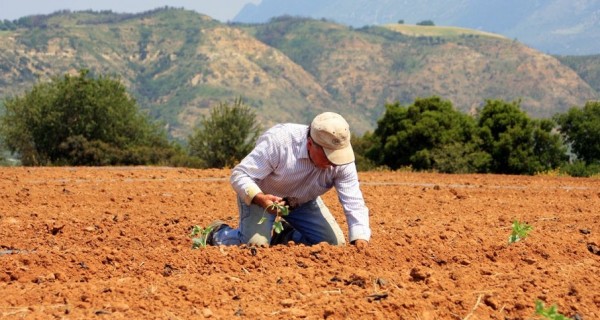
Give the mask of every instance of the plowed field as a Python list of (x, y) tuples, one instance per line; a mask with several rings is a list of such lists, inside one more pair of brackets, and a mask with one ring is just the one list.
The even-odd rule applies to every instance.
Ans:
[[(361, 186), (370, 211), (373, 236), (368, 250), (360, 252), (353, 246), (337, 247), (321, 244), (310, 247), (298, 245), (266, 248), (219, 247), (191, 250), (190, 228), (221, 218), (237, 226), (237, 210), (234, 192), (228, 182), (229, 170), (198, 170), (171, 168), (138, 167), (132, 168), (0, 168), (0, 318), (57, 319), (205, 319), (535, 319), (535, 301), (542, 300), (546, 306), (556, 305), (561, 314), (586, 320), (600, 319), (600, 179), (535, 176), (481, 175), (452, 175), (398, 172), (360, 173)], [(524, 240), (508, 245), (514, 219), (530, 224), (534, 228)], [(334, 190), (323, 197), (347, 235), (347, 226)]]

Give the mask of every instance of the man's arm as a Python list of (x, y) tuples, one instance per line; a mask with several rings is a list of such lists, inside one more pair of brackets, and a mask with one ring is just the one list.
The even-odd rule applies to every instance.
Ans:
[(342, 167), (335, 181), (335, 186), (339, 200), (343, 208), (347, 220), (349, 232), (349, 239), (351, 243), (359, 243), (363, 244), (369, 241), (371, 236), (371, 230), (369, 224), (369, 209), (366, 207), (362, 193), (360, 189), (355, 164), (353, 163)]
[(272, 140), (268, 131), (258, 139), (254, 148), (238, 165), (233, 168), (230, 180), (231, 185), (241, 199), (247, 204), (251, 204), (256, 196), (263, 193), (257, 182), (263, 179), (267, 176), (272, 173), (273, 169), (277, 164), (279, 160), (278, 151), (274, 146)]

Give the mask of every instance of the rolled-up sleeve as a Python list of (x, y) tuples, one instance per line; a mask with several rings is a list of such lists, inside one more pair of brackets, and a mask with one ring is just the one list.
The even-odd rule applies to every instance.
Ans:
[(343, 208), (347, 221), (349, 232), (349, 240), (352, 241), (361, 239), (369, 241), (371, 236), (371, 231), (369, 223), (369, 210), (366, 205), (361, 191), (355, 165), (353, 162), (352, 164), (345, 166), (339, 171), (335, 181), (335, 186), (339, 200)]

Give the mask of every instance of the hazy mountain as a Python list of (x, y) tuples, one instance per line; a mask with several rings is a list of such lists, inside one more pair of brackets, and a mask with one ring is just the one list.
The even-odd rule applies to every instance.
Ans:
[(279, 18), (265, 24), (223, 24), (207, 16), (184, 10), (163, 8), (140, 14), (117, 14), (109, 12), (64, 12), (46, 16), (35, 16), (20, 20), (17, 27), (0, 32), (0, 100), (22, 93), (38, 81), (47, 81), (50, 76), (76, 72), (84, 67), (94, 74), (109, 74), (118, 76), (145, 111), (152, 117), (164, 122), (173, 137), (185, 139), (202, 115), (207, 115), (211, 106), (240, 97), (256, 110), (259, 120), (265, 126), (284, 121), (308, 123), (313, 116), (325, 110), (343, 113), (357, 133), (373, 130), (387, 103), (399, 102), (409, 104), (419, 97), (439, 96), (452, 102), (458, 110), (474, 113), (487, 99), (520, 100), (522, 108), (533, 117), (548, 117), (599, 97), (597, 92), (571, 69), (555, 58), (502, 36), (461, 28), (414, 26), (394, 24), (383, 27), (354, 28), (326, 21), (295, 18)]
[(516, 38), (526, 44), (543, 52), (554, 54), (564, 54), (579, 55), (600, 53), (600, 0), (421, 0), (297, 0), (293, 1), (271, 0), (263, 0), (259, 5), (247, 4), (233, 20), (240, 22), (263, 23), (274, 17), (283, 15), (302, 16), (319, 19), (324, 18), (355, 27), (395, 23), (401, 20), (408, 24), (414, 24), (429, 19), (439, 26), (457, 26), (497, 33), (512, 39)]

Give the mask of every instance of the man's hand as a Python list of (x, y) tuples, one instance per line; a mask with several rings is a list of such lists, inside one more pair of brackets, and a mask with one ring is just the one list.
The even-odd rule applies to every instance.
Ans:
[(352, 241), (351, 244), (357, 247), (358, 250), (361, 251), (367, 248), (369, 244), (367, 240), (362, 239), (359, 239)]
[[(263, 208), (267, 208), (273, 204), (274, 203), (282, 203), (282, 198), (274, 195), (261, 193), (259, 193), (253, 198), (252, 203), (253, 203)], [(269, 209), (268, 212), (272, 214), (276, 214), (276, 210), (274, 209)]]

